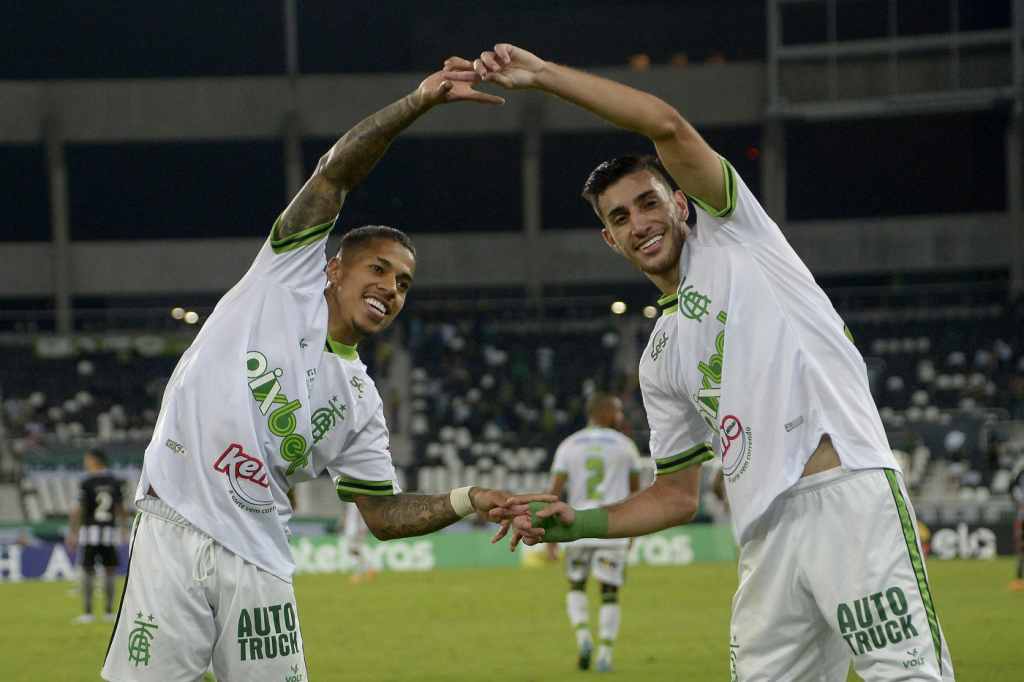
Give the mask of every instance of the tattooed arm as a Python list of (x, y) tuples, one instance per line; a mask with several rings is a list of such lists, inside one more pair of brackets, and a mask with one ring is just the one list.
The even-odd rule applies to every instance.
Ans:
[[(430, 495), (411, 493), (402, 493), (389, 496), (371, 496), (354, 494), (352, 498), (373, 535), (380, 541), (428, 534), (453, 524), (461, 518), (452, 507), (449, 493)], [(502, 491), (473, 487), (470, 491), (470, 498), (477, 512), (487, 518), (487, 512), (506, 503), (512, 495)], [(525, 495), (516, 497), (518, 504), (514, 507), (522, 514), (527, 513), (529, 501), (555, 501), (551, 495)]]
[(282, 214), (275, 237), (280, 240), (312, 227), (326, 223), (338, 214), (347, 192), (367, 175), (383, 155), (390, 143), (404, 130), (428, 110), (438, 104), (457, 101), (474, 101), (492, 104), (503, 104), (503, 98), (473, 90), (473, 84), (451, 82), (443, 79), (439, 71), (425, 79), (415, 91), (363, 120), (348, 132), (320, 159), (313, 174)]

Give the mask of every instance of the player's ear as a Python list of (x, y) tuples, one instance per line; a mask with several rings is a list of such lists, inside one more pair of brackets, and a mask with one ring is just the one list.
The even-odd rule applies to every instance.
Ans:
[(618, 247), (616, 243), (609, 230), (606, 227), (602, 229), (602, 234), (608, 246), (617, 252), (619, 251)]
[(679, 208), (681, 220), (684, 222), (688, 219), (689, 211), (689, 203), (684, 192), (680, 190), (675, 190), (673, 193), (673, 200)]
[(339, 284), (342, 272), (342, 261), (336, 257), (332, 257), (328, 262), (326, 269), (327, 278), (331, 284)]

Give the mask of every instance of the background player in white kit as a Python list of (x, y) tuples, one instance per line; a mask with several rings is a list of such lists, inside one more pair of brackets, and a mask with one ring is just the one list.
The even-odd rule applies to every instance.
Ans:
[(374, 534), (381, 539), (422, 535), (507, 501), (507, 493), (466, 487), (441, 496), (402, 494), (395, 481), (381, 399), (357, 354), (356, 343), (390, 324), (402, 308), (414, 274), (416, 253), (404, 233), (382, 226), (361, 227), (344, 235), (338, 255), (325, 264), (325, 242), (348, 190), (371, 170), (395, 136), (437, 103), (463, 100), (499, 103), (503, 100), (442, 79), (439, 73), (425, 79), (416, 91), (357, 124), (322, 157), (313, 175), (283, 213), (247, 275), (222, 298), (169, 380), (136, 495), (140, 516), (133, 533), (131, 558), (122, 603), (101, 674), (105, 679), (189, 682), (202, 678), (211, 662), (218, 681), (306, 680), (302, 641), (291, 578), (294, 566), (288, 542), (289, 488), (329, 471), (343, 500), (354, 501)]
[[(639, 453), (633, 440), (619, 431), (625, 419), (620, 398), (609, 394), (595, 392), (588, 400), (586, 410), (588, 421), (587, 427), (567, 437), (556, 450), (551, 469), (553, 477), (550, 494), (560, 498), (564, 492), (566, 502), (575, 509), (586, 509), (622, 501), (638, 490), (640, 483), (640, 464)], [(585, 670), (590, 667), (593, 641), (589, 626), (589, 606), (585, 583), (591, 574), (600, 582), (602, 605), (599, 611), (599, 646), (595, 665), (599, 672), (611, 671), (612, 649), (617, 636), (621, 619), (617, 590), (623, 585), (630, 541), (626, 539), (583, 538), (570, 543), (566, 547), (566, 572), (570, 585), (566, 600), (568, 616), (576, 634), (578, 650), (578, 667)], [(551, 542), (548, 546), (549, 557), (555, 558), (558, 544)]]
[(354, 584), (373, 581), (376, 576), (377, 572), (369, 563), (363, 547), (368, 529), (362, 517), (354, 503), (344, 503), (343, 531), (347, 545), (347, 551), (350, 559), (351, 569), (350, 581)]
[[(473, 62), (454, 57), (446, 62), (446, 77), (547, 91), (652, 140), (660, 157), (621, 157), (600, 165), (589, 177), (583, 192), (603, 222), (605, 242), (660, 287), (663, 314), (641, 359), (640, 380), (651, 429), (651, 450), (658, 474), (653, 485), (618, 505), (577, 512), (562, 501), (515, 519), (512, 546), (523, 537), (528, 544), (586, 537), (631, 537), (690, 522), (697, 511), (701, 461), (721, 457), (736, 537), (742, 547), (729, 646), (732, 680), (845, 680), (851, 657), (863, 680), (953, 679), (952, 667), (928, 586), (913, 512), (870, 393), (864, 364), (840, 318), (805, 266), (726, 160), (718, 156), (678, 112), (659, 98), (608, 80), (552, 64), (504, 43)], [(698, 207), (691, 232), (687, 195)], [(673, 191), (670, 176), (684, 191)]]

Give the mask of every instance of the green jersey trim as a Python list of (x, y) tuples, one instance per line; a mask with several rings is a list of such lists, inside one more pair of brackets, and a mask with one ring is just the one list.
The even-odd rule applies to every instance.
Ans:
[(319, 225), (308, 228), (293, 235), (280, 239), (275, 238), (280, 220), (280, 215), (275, 222), (272, 229), (270, 242), (273, 250), (276, 254), (281, 254), (307, 245), (315, 242), (329, 234), (334, 225), (335, 220)]
[(704, 210), (712, 216), (718, 218), (727, 218), (731, 216), (735, 209), (737, 200), (737, 184), (734, 170), (730, 163), (725, 159), (720, 157), (721, 164), (724, 172), (727, 203), (726, 207), (721, 210), (716, 209), (698, 198), (688, 195), (691, 200), (699, 207)]
[(662, 309), (662, 316), (676, 312), (678, 309), (678, 292), (676, 292), (665, 296), (658, 300), (658, 304)]
[(923, 603), (938, 662), (940, 673), (942, 670), (941, 637), (936, 614), (921, 554), (918, 548), (917, 537), (908, 506), (893, 470), (885, 468), (885, 473), (896, 505), (909, 555)]
[(349, 477), (340, 477), (337, 482), (337, 493), (341, 501), (352, 502), (352, 494), (357, 494), (375, 496), (390, 496), (395, 494), (393, 484), (391, 480), (381, 481), (366, 481)]
[(344, 360), (354, 361), (359, 359), (356, 346), (350, 346), (334, 341), (328, 333), (326, 350), (333, 353)]
[(710, 443), (704, 442), (680, 454), (664, 459), (656, 460), (656, 474), (660, 475), (674, 472), (690, 466), (699, 463), (712, 459), (714, 455), (712, 447)]

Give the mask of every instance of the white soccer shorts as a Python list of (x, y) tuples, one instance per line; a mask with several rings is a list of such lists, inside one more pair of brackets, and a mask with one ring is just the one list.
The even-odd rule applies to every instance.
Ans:
[(575, 583), (584, 582), (592, 572), (595, 579), (602, 583), (619, 587), (623, 585), (628, 554), (628, 549), (608, 548), (580, 547), (573, 545), (569, 545), (566, 550), (566, 574), (569, 581)]
[(293, 585), (253, 566), (221, 546), (158, 499), (148, 497), (139, 504), (141, 515), (134, 531), (124, 593), (101, 675), (112, 682), (194, 682), (202, 680), (211, 661), (218, 682), (305, 682), (306, 670)]
[(845, 682), (851, 657), (858, 675), (867, 682), (954, 679), (949, 653), (937, 619), (922, 558), (916, 519), (899, 473), (884, 468), (845, 472), (838, 468), (802, 479), (774, 502), (758, 523), (753, 537), (742, 548), (739, 563), (739, 587), (733, 601), (730, 649), (731, 680), (740, 682), (785, 681)]

